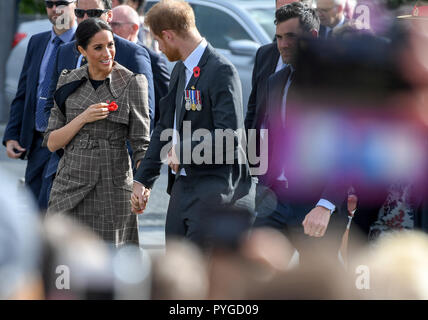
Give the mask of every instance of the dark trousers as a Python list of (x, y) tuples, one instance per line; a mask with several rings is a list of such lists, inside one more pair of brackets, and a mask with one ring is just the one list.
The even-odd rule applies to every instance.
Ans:
[(167, 214), (165, 230), (167, 247), (170, 240), (174, 238), (185, 238), (196, 244), (203, 249), (210, 249), (215, 246), (224, 246), (231, 248), (237, 245), (242, 234), (249, 230), (254, 219), (254, 209), (255, 187), (254, 185), (248, 196), (237, 201), (232, 204), (216, 204), (210, 203), (209, 190), (201, 190), (198, 186), (197, 179), (184, 176), (180, 176), (176, 180), (172, 188)]
[(41, 146), (43, 141), (43, 137), (41, 133), (36, 132), (34, 137), (33, 142), (28, 159), (25, 175), (25, 181), (26, 185), (31, 191), (35, 198), (40, 210), (42, 211), (46, 210), (48, 205), (49, 191), (49, 179), (45, 178), (49, 160), (51, 152), (46, 148)]
[(338, 251), (341, 245), (342, 240), (342, 236), (345, 231), (348, 220), (345, 212), (339, 208), (332, 215), (326, 232), (324, 236), (320, 238), (311, 237), (304, 234), (304, 229), (302, 223), (306, 215), (315, 207), (316, 203), (304, 204), (285, 201), (283, 197), (279, 196), (268, 187), (258, 183), (256, 197), (256, 209), (257, 215), (254, 224), (254, 228), (267, 227), (277, 229), (283, 233), (299, 253), (301, 266), (314, 262), (314, 259), (319, 259), (314, 254), (320, 254), (325, 262), (333, 261), (338, 261)]

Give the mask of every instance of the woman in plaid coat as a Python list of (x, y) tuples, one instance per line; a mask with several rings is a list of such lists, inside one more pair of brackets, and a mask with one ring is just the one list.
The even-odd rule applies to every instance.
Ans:
[[(131, 163), (126, 144), (127, 139), (133, 151), (134, 162), (138, 165), (148, 148), (150, 124), (148, 100), (148, 84), (144, 75), (136, 75), (114, 61), (115, 51), (113, 36), (110, 26), (100, 19), (89, 19), (79, 24), (76, 34), (76, 44), (80, 52), (88, 61), (87, 65), (71, 71), (64, 70), (58, 82), (55, 98), (55, 105), (51, 112), (44, 142), (51, 152), (64, 149), (64, 154), (59, 163), (49, 200), (48, 214), (52, 213), (65, 212), (78, 221), (88, 226), (105, 240), (117, 246), (129, 242), (138, 243), (138, 237), (136, 217), (131, 212), (130, 200), (133, 180)], [(109, 104), (112, 100), (116, 103), (117, 109)]]

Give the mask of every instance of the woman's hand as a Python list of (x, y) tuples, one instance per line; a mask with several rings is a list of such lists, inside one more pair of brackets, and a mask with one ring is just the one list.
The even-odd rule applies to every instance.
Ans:
[(97, 103), (99, 104), (94, 104), (90, 106), (81, 114), (80, 115), (81, 118), (84, 123), (89, 123), (93, 122), (107, 118), (109, 114), (108, 107), (107, 109), (108, 104), (104, 103)]

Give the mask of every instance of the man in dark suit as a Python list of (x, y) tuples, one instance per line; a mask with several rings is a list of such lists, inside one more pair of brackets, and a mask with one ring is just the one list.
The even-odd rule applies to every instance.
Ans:
[[(336, 247), (329, 252), (332, 256), (336, 255), (340, 245), (340, 236), (336, 231), (336, 226), (343, 224), (342, 235), (345, 229), (346, 223), (342, 212), (336, 210), (346, 198), (345, 186), (334, 183), (327, 183), (329, 176), (321, 182), (313, 181), (309, 172), (294, 172), (289, 161), (293, 156), (293, 151), (286, 148), (288, 142), (297, 132), (291, 132), (294, 124), (290, 118), (295, 111), (290, 103), (293, 97), (290, 91), (295, 91), (293, 87), (293, 78), (296, 72), (295, 67), (297, 42), (300, 37), (318, 37), (319, 21), (314, 11), (298, 1), (279, 8), (276, 12), (276, 30), (277, 46), (284, 65), (282, 69), (268, 78), (266, 86), (266, 100), (260, 103), (266, 106), (265, 112), (261, 112), (255, 121), (257, 129), (268, 129), (268, 164), (267, 174), (259, 176), (259, 184), (257, 190), (257, 216), (254, 227), (271, 227), (284, 231), (297, 248), (300, 254), (301, 261), (307, 261), (311, 258), (311, 254), (316, 248), (326, 247), (333, 242)], [(266, 137), (261, 133), (261, 144), (265, 143)]]
[[(74, 36), (75, 28), (75, 17), (74, 13), (75, 5), (73, 1), (54, 1), (46, 3), (46, 8), (49, 19), (53, 26), (52, 30), (34, 35), (29, 42), (16, 96), (11, 105), (10, 118), (3, 139), (3, 143), (6, 147), (8, 156), (15, 159), (19, 158), (28, 160), (25, 176), (25, 182), (37, 199), (40, 209), (46, 209), (48, 197), (47, 193), (48, 183), (44, 177), (46, 172), (50, 153), (46, 148), (40, 146), (43, 139), (42, 134), (48, 124), (43, 112), (53, 69), (53, 61), (60, 44), (70, 42)], [(57, 7), (57, 2), (62, 3)]]
[[(153, 129), (155, 113), (155, 100), (152, 69), (149, 55), (145, 49), (116, 35), (114, 37), (116, 52), (115, 61), (135, 73), (140, 74), (144, 74), (148, 81), (149, 93), (149, 101), (151, 125)], [(75, 40), (59, 47), (55, 62), (53, 74), (45, 109), (45, 116), (49, 120), (50, 111), (54, 104), (53, 97), (60, 74), (65, 69), (74, 69), (79, 67), (85, 62), (82, 55), (76, 50)], [(113, 15), (111, 8), (111, 0), (79, 0), (77, 3), (76, 14), (78, 24), (89, 17), (97, 17), (109, 23), (111, 22)], [(60, 159), (57, 153), (52, 153), (46, 172), (46, 178), (48, 182), (48, 195), (50, 192), (54, 177), (56, 173), (59, 160)]]
[(140, 21), (137, 12), (131, 7), (127, 5), (119, 5), (113, 9), (113, 18), (110, 24), (111, 24), (114, 33), (123, 38), (139, 45), (146, 49), (149, 54), (151, 61), (151, 65), (153, 73), (153, 78), (155, 90), (155, 124), (159, 119), (159, 102), (161, 98), (167, 94), (169, 84), (170, 76), (165, 59), (159, 54), (146, 46), (141, 42), (138, 39)]
[(332, 37), (334, 29), (338, 28), (346, 23), (345, 14), (346, 0), (317, 0), (317, 12), (320, 19), (320, 24), (319, 37), (322, 39), (326, 39)]
[[(256, 54), (252, 77), (252, 90), (249, 98), (245, 120), (245, 126), (246, 130), (251, 129), (260, 129), (260, 120), (263, 119), (265, 111), (266, 95), (266, 87), (267, 79), (274, 73), (280, 70), (284, 67), (285, 63), (279, 53), (276, 39), (274, 39), (273, 43), (265, 45), (259, 48)], [(297, 0), (275, 0), (276, 10), (283, 6), (293, 2), (302, 2)], [(260, 137), (257, 133), (260, 131), (258, 130), (252, 132), (256, 134), (256, 137), (251, 137), (251, 139), (257, 139), (257, 154), (260, 154), (260, 150), (259, 145)], [(255, 164), (250, 161), (250, 165), (255, 165)], [(256, 170), (254, 166), (251, 170)]]
[[(183, 1), (167, 0), (154, 5), (146, 16), (146, 21), (159, 44), (160, 49), (170, 61), (178, 61), (172, 73), (168, 94), (160, 101), (160, 119), (153, 133), (148, 150), (134, 178), (134, 188), (132, 197), (133, 211), (137, 213), (143, 212), (149, 195), (149, 191), (159, 176), (162, 162), (166, 157), (169, 167), (168, 191), (171, 195), (166, 219), (166, 237), (185, 237), (203, 247), (215, 245), (222, 231), (215, 228), (216, 224), (221, 224), (223, 220), (214, 221), (216, 213), (227, 212), (232, 208), (236, 209), (237, 214), (246, 218), (240, 220), (249, 228), (254, 207), (254, 190), (242, 146), (239, 145), (239, 132), (243, 133), (242, 98), (242, 90), (237, 72), (233, 65), (215, 51), (200, 35), (196, 27), (194, 13), (189, 4)], [(223, 238), (238, 236), (239, 230), (245, 229), (241, 225), (235, 229), (228, 229)], [(226, 141), (226, 148), (221, 137), (224, 133)]]

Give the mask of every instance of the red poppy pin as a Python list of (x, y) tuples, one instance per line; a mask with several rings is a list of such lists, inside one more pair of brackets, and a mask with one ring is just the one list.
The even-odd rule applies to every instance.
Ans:
[(107, 108), (108, 108), (109, 111), (116, 111), (118, 108), (118, 106), (115, 101), (112, 101), (110, 104), (109, 100), (107, 100), (107, 104), (109, 104)]
[(200, 69), (197, 65), (193, 70), (194, 76), (196, 78), (198, 78), (200, 75), (201, 70)]

